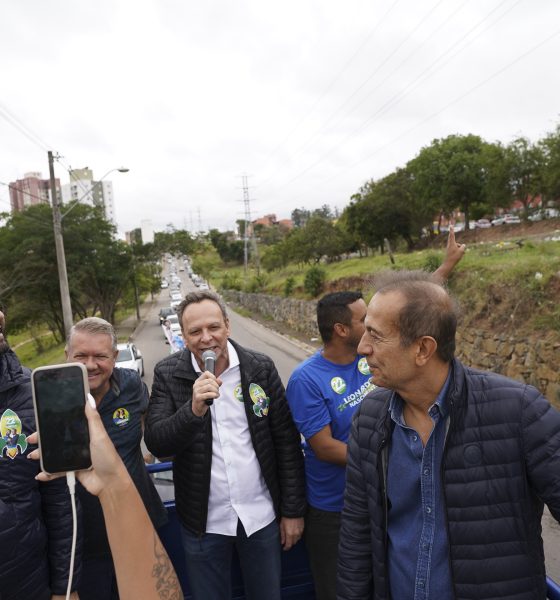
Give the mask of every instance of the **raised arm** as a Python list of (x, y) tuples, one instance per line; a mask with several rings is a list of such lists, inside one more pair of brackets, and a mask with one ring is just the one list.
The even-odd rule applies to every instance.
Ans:
[(445, 282), (450, 275), (454, 268), (460, 261), (463, 257), (466, 251), (466, 245), (457, 243), (455, 237), (454, 229), (453, 225), (450, 225), (446, 249), (446, 254), (442, 264), (433, 274), (434, 279), (439, 283)]

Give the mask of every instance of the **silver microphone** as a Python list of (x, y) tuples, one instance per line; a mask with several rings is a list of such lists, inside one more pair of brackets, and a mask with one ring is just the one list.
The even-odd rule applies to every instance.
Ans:
[[(202, 358), (204, 365), (204, 370), (209, 372), (215, 375), (215, 370), (216, 356), (215, 352), (211, 350), (207, 350), (203, 352), (201, 359)], [(206, 399), (205, 402), (207, 406), (211, 406), (213, 403), (213, 399)]]

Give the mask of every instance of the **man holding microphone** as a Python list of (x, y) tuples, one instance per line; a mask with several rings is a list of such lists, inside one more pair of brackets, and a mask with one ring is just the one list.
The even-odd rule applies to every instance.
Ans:
[(190, 586), (196, 600), (231, 598), (231, 558), (234, 545), (239, 555), (247, 597), (253, 599), (280, 600), (281, 547), (287, 550), (301, 538), (306, 504), (302, 455), (299, 436), (292, 419), (281, 380), (271, 359), (265, 355), (240, 346), (230, 339), (229, 322), (224, 304), (217, 295), (209, 291), (196, 291), (188, 294), (177, 309), (187, 349), (161, 360), (155, 368), (150, 405), (146, 421), (145, 442), (150, 452), (159, 457), (174, 456), (174, 476), (177, 512), (181, 525)]

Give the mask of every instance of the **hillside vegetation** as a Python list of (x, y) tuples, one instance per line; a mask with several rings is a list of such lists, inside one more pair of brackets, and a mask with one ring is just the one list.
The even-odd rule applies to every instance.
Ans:
[[(514, 331), (518, 333), (551, 332), (560, 333), (560, 220), (556, 219), (536, 224), (503, 227), (482, 231), (478, 230), (456, 235), (458, 241), (467, 243), (468, 251), (450, 279), (449, 288), (462, 304), (465, 325), (503, 332)], [(410, 253), (395, 253), (393, 265), (388, 254), (365, 257), (354, 257), (319, 266), (325, 272), (325, 282), (320, 293), (344, 289), (361, 289), (368, 300), (372, 293), (372, 275), (379, 270), (390, 268), (435, 270), (443, 258), (445, 240), (440, 236), (433, 247)], [(305, 291), (304, 282), (306, 274), (312, 266), (292, 265), (270, 272), (251, 273), (245, 276), (242, 268), (224, 268), (215, 264), (211, 274), (212, 283), (219, 288), (243, 287), (248, 291), (311, 299)]]

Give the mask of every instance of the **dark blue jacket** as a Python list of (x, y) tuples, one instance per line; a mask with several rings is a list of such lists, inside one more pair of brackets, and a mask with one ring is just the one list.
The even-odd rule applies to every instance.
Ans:
[[(492, 599), (541, 600), (546, 597), (544, 556), (541, 535), (541, 519), (544, 501), (556, 519), (560, 521), (560, 415), (535, 388), (493, 373), (474, 371), (455, 359), (448, 397), (450, 413), (441, 474), (443, 483), (450, 552), (450, 562), (456, 600), (487, 600)], [(341, 600), (389, 599), (390, 595), (386, 561), (387, 510), (385, 485), (387, 449), (392, 431), (388, 408), (392, 391), (379, 388), (365, 398), (354, 419), (349, 445), (346, 491), (340, 536), (337, 596)]]
[[(167, 512), (146, 469), (141, 450), (142, 432), (142, 420), (148, 406), (148, 395), (147, 388), (135, 370), (123, 368), (114, 368), (110, 381), (110, 388), (101, 401), (97, 409), (109, 436), (136, 486), (156, 530), (167, 522)], [(84, 555), (85, 559), (98, 558), (110, 558), (111, 554), (101, 505), (98, 498), (90, 493), (78, 483), (77, 492), (83, 508), (84, 538)]]
[[(72, 516), (70, 500), (65, 478), (46, 483), (40, 483), (34, 480), (40, 469), (39, 461), (28, 460), (26, 455), (37, 446), (30, 447), (25, 438), (36, 430), (34, 417), (29, 369), (22, 368), (15, 354), (10, 350), (0, 353), (0, 438), (0, 498), (0, 599), (22, 598), (31, 599), (50, 597), (50, 593), (65, 595), (70, 558), (72, 531)], [(77, 588), (81, 559), (81, 541), (78, 542), (73, 589)], [(13, 436), (7, 432), (15, 428), (18, 442), (13, 444)]]

